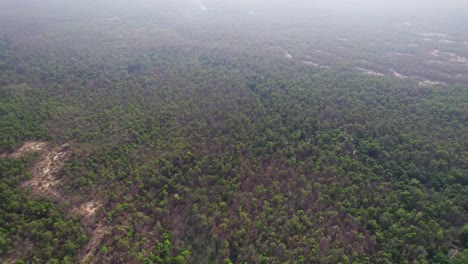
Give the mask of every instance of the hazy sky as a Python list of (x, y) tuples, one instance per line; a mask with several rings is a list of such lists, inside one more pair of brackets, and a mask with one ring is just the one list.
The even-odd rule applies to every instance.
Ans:
[(139, 10), (143, 12), (150, 10), (160, 10), (171, 7), (182, 8), (186, 12), (209, 11), (215, 9), (219, 11), (228, 10), (234, 10), (238, 12), (262, 13), (266, 16), (277, 19), (288, 19), (300, 14), (312, 17), (316, 14), (322, 14), (321, 10), (334, 13), (345, 21), (349, 17), (361, 17), (365, 19), (391, 19), (415, 22), (424, 20), (437, 24), (449, 24), (461, 27), (468, 19), (468, 0), (0, 0), (0, 9), (7, 13), (8, 8), (32, 8), (45, 10), (49, 9), (56, 13), (62, 9), (64, 14), (71, 10), (78, 10), (77, 6), (84, 7), (105, 15), (111, 10), (118, 10), (122, 13)]
[[(358, 9), (370, 11), (387, 12), (390, 14), (392, 12), (417, 13), (432, 12), (442, 12), (463, 10), (468, 12), (468, 0), (267, 0), (252, 0), (248, 1), (244, 0), (237, 0), (236, 2), (243, 5), (248, 5), (263, 6), (267, 7), (273, 5), (285, 8), (289, 8), (294, 6), (299, 7), (319, 7), (345, 11), (348, 9)], [(233, 2), (233, 0), (218, 0), (218, 2)], [(192, 0), (196, 2), (201, 0)]]
[(130, 6), (141, 5), (145, 6), (152, 5), (167, 5), (175, 3), (179, 5), (199, 4), (200, 3), (209, 5), (216, 1), (216, 5), (223, 5), (232, 7), (245, 8), (269, 9), (274, 8), (288, 9), (303, 8), (325, 8), (342, 12), (353, 12), (357, 10), (364, 12), (383, 12), (390, 15), (395, 12), (408, 14), (409, 13), (420, 15), (426, 12), (433, 13), (448, 13), (446, 12), (468, 13), (468, 0), (0, 0), (0, 6), (9, 5), (13, 4), (17, 6), (37, 6), (46, 5), (52, 3), (63, 6), (68, 6), (76, 4), (81, 4), (98, 5), (98, 3), (105, 3), (110, 6)]

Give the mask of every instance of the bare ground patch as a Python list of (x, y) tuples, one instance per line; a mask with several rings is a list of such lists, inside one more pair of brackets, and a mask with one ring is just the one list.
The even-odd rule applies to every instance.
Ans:
[(421, 87), (436, 86), (446, 86), (447, 84), (442, 82), (436, 81), (427, 80), (423, 80), (419, 82), (419, 86)]
[[(57, 201), (70, 201), (74, 199), (60, 189), (62, 182), (57, 177), (57, 175), (71, 155), (70, 144), (64, 144), (58, 147), (52, 148), (45, 142), (35, 141), (29, 141), (11, 154), (1, 154), (0, 158), (19, 158), (30, 153), (41, 153), (32, 167), (32, 177), (21, 184), (21, 188), (29, 188), (33, 194), (45, 197)], [(94, 217), (99, 209), (102, 208), (102, 202), (94, 199), (88, 201), (78, 205), (74, 205), (71, 210), (71, 213), (79, 215), (87, 226), (96, 219)], [(98, 223), (91, 232), (90, 240), (81, 253), (81, 262), (85, 263), (94, 252), (102, 240), (105, 233), (105, 227), (102, 223)]]
[(81, 215), (82, 217), (86, 219), (90, 218), (96, 214), (96, 211), (102, 207), (102, 203), (99, 201), (92, 200), (81, 204), (81, 205), (74, 208), (74, 213)]
[(67, 149), (68, 144), (63, 145), (52, 149), (48, 148), (44, 142), (43, 152), (38, 161), (33, 167), (32, 170), (33, 174), (32, 178), (23, 183), (21, 187), (25, 188), (29, 188), (35, 193), (46, 196), (50, 198), (60, 198), (61, 196), (58, 191), (58, 187), (61, 181), (56, 178), (56, 174), (58, 173), (70, 156), (70, 153)]
[(12, 153), (8, 154), (5, 153), (0, 155), (0, 157), (4, 158), (5, 157), (15, 158), (19, 158), (27, 154), (32, 153), (37, 153), (43, 151), (47, 147), (47, 143), (38, 141), (29, 141), (25, 143), (24, 142), (23, 146), (18, 149)]
[(428, 37), (443, 38), (447, 37), (447, 34), (438, 32), (422, 32), (418, 34), (424, 37)]
[(390, 70), (394, 75), (394, 76), (398, 78), (403, 79), (409, 78), (409, 76), (404, 75), (395, 71), (394, 69), (390, 69)]
[[(32, 178), (22, 183), (21, 187), (26, 188), (30, 188), (33, 193), (47, 197), (56, 200), (68, 200), (72, 197), (69, 197), (60, 191), (61, 180), (57, 178), (57, 175), (71, 155), (71, 151), (69, 149), (69, 144), (64, 144), (55, 148), (51, 148), (44, 142), (27, 142), (19, 149), (8, 156), (13, 157), (20, 157), (28, 153), (35, 152), (40, 152), (41, 154), (37, 161), (32, 168)], [(97, 209), (101, 207), (101, 202), (92, 200), (76, 206), (72, 210), (72, 212), (80, 215), (85, 218), (88, 218), (94, 215)]]
[(435, 49), (435, 50), (430, 51), (429, 54), (434, 57), (441, 57), (450, 62), (455, 63), (468, 65), (468, 58), (461, 56), (458, 55), (450, 52), (446, 52)]
[(367, 75), (376, 76), (386, 76), (383, 73), (377, 72), (373, 70), (365, 68), (357, 67), (358, 70)]
[(301, 64), (312, 66), (323, 68), (328, 68), (330, 67), (326, 66), (320, 64), (313, 61), (308, 60), (304, 60), (300, 62), (303, 63)]

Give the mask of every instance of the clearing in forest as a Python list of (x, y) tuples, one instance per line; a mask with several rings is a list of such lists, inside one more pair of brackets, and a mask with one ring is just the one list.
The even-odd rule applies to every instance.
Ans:
[[(39, 153), (39, 156), (32, 167), (32, 177), (21, 184), (21, 188), (29, 188), (33, 194), (46, 197), (53, 200), (73, 200), (60, 190), (61, 180), (56, 177), (58, 173), (64, 165), (71, 155), (70, 146), (68, 143), (62, 145), (54, 148), (50, 147), (46, 142), (34, 141), (28, 141), (11, 154), (1, 154), (0, 158), (20, 158), (31, 153)], [(101, 201), (91, 200), (90, 201), (74, 206), (71, 210), (72, 213), (81, 216), (86, 223), (95, 215), (97, 210), (102, 207)], [(103, 237), (105, 228), (102, 224), (98, 224), (94, 229), (89, 240), (88, 245), (85, 246), (82, 259), (84, 263), (94, 251), (95, 247), (99, 244)]]

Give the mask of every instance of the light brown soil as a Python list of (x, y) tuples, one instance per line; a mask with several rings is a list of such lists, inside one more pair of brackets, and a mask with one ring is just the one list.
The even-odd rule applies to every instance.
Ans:
[[(33, 175), (31, 179), (23, 183), (21, 187), (27, 188), (31, 188), (32, 192), (51, 198), (58, 198), (62, 196), (59, 193), (58, 188), (61, 182), (56, 177), (57, 174), (63, 166), (65, 162), (70, 156), (70, 152), (65, 149), (65, 145), (51, 149), (50, 150), (44, 142), (43, 152), (38, 161), (33, 167)], [(25, 147), (23, 146), (20, 150)]]
[(35, 153), (43, 151), (47, 146), (48, 145), (44, 142), (36, 141), (29, 141), (25, 143), (24, 142), (23, 146), (18, 149), (14, 152), (10, 154), (1, 154), (0, 157), (4, 157), (19, 158), (27, 154), (31, 153)]
[(92, 200), (88, 202), (86, 202), (84, 203), (74, 209), (74, 213), (81, 215), (83, 218), (87, 218), (88, 219), (95, 215), (96, 211), (103, 206), (102, 205), (101, 203), (97, 201)]

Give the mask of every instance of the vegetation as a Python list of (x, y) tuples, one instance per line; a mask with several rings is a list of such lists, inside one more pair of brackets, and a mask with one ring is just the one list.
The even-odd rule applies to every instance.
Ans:
[(14, 262), (21, 263), (21, 259), (29, 263), (74, 263), (75, 256), (79, 249), (86, 244), (88, 239), (80, 222), (77, 217), (64, 216), (57, 206), (50, 201), (42, 199), (32, 199), (22, 190), (18, 188), (19, 183), (28, 177), (28, 165), (31, 158), (24, 158), (19, 160), (10, 160), (0, 159), (0, 252), (3, 262)]
[[(71, 157), (57, 175), (62, 196), (51, 200), (20, 189), (20, 183), (31, 177), (31, 168), (39, 156), (30, 155), (17, 159), (6, 157), (0, 158), (0, 258), (3, 262), (32, 263), (76, 263), (90, 252), (89, 262), (100, 263), (465, 263), (467, 257), (468, 164), (467, 87), (462, 78), (453, 80), (446, 86), (421, 86), (412, 80), (364, 75), (341, 68), (315, 67), (284, 57), (282, 53), (271, 55), (266, 47), (258, 51), (259, 43), (243, 42), (235, 47), (228, 46), (229, 34), (211, 44), (191, 38), (182, 25), (172, 25), (181, 35), (175, 37), (160, 28), (149, 29), (148, 39), (126, 35), (117, 40), (114, 34), (119, 28), (110, 26), (97, 40), (98, 25), (89, 28), (68, 22), (19, 27), (15, 20), (3, 19), (0, 47), (0, 153), (11, 153), (26, 140), (45, 140), (54, 146), (70, 142)], [(73, 204), (89, 200), (103, 201), (102, 207), (90, 221), (72, 213)], [(104, 227), (103, 235), (88, 253), (84, 250), (95, 233), (97, 224)], [(119, 23), (124, 28), (143, 22), (133, 18)], [(204, 39), (203, 31), (197, 37)]]

